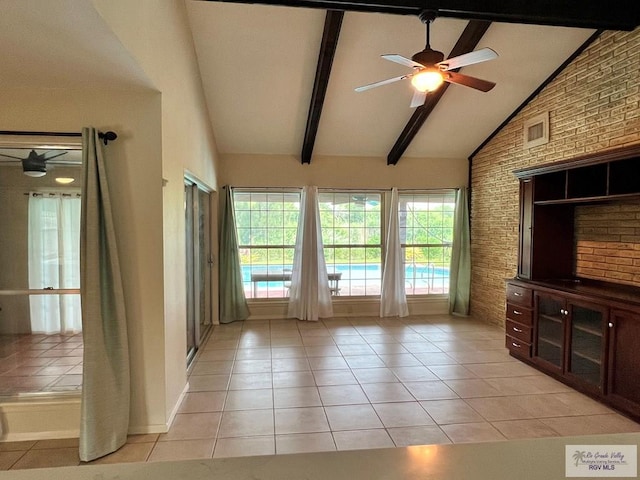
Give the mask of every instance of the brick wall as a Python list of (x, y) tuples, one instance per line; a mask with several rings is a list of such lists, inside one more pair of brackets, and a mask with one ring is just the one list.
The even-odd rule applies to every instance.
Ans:
[[(473, 158), (471, 188), (472, 281), (471, 310), (474, 317), (493, 323), (503, 324), (505, 296), (505, 279), (515, 276), (517, 269), (518, 217), (518, 183), (512, 172), (516, 169), (558, 161), (593, 152), (640, 143), (640, 28), (632, 32), (605, 32), (577, 58), (507, 125)], [(529, 149), (523, 147), (523, 130), (525, 121), (545, 111), (549, 111), (550, 143)], [(639, 242), (637, 238), (633, 242), (616, 241), (637, 249)], [(579, 248), (592, 248), (583, 243), (591, 240), (579, 239)], [(581, 262), (581, 273), (587, 267)], [(636, 238), (639, 231), (634, 226)]]
[(640, 203), (636, 201), (628, 201), (609, 204), (576, 207), (575, 217), (576, 261), (575, 268), (577, 276), (640, 286)]

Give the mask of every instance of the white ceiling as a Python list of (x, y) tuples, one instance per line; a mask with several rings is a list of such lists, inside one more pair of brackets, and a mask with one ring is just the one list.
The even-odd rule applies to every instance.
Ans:
[(0, 0), (0, 48), (2, 52), (0, 64), (0, 87), (51, 88), (91, 87), (102, 86), (113, 88), (152, 87), (151, 82), (142, 69), (106, 24), (89, 1), (67, 0)]
[[(214, 133), (220, 153), (300, 155), (325, 17), (324, 10), (185, 0)], [(424, 26), (417, 17), (347, 12), (344, 18), (313, 155), (336, 155), (385, 157), (412, 114), (409, 104), (412, 94), (407, 80), (361, 93), (354, 92), (354, 87), (406, 73), (406, 67), (382, 60), (379, 55), (390, 52), (410, 56), (424, 47)], [(3, 52), (0, 73), (0, 87), (49, 88), (70, 88), (93, 86), (154, 88), (146, 74), (89, 2), (77, 0), (0, 0), (0, 48)], [(465, 158), (488, 137), (528, 96), (592, 34), (592, 30), (493, 23), (476, 48), (491, 47), (500, 55), (496, 60), (463, 68), (464, 73), (497, 82), (497, 86), (487, 94), (456, 85), (451, 85), (404, 155), (414, 157)], [(463, 20), (439, 18), (432, 25), (431, 46), (448, 55), (467, 22)]]
[[(208, 105), (219, 150), (227, 154), (280, 154), (300, 156), (322, 34), (325, 14), (323, 10), (187, 0), (187, 7)], [(369, 13), (346, 12), (344, 17), (313, 154), (386, 157), (413, 112), (409, 105), (413, 93), (407, 80), (360, 93), (353, 92), (355, 87), (407, 73), (409, 68), (379, 59), (381, 54), (396, 53), (409, 57), (425, 47), (425, 27), (417, 17)], [(462, 73), (497, 82), (497, 86), (487, 94), (455, 84), (449, 88), (405, 153), (409, 157), (466, 158), (555, 70), (592, 34), (594, 30), (499, 23), (493, 23), (476, 48), (491, 47), (500, 55), (498, 59), (464, 68)], [(465, 20), (438, 18), (431, 27), (431, 46), (447, 56), (467, 24)]]

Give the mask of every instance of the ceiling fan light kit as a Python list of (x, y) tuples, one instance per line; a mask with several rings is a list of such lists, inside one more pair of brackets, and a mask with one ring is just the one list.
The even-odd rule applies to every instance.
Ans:
[(34, 170), (25, 170), (27, 169), (23, 170), (24, 175), (36, 178), (38, 177), (42, 177), (46, 175), (46, 170), (40, 170), (42, 169)]
[(426, 69), (420, 71), (411, 77), (411, 83), (415, 89), (421, 92), (432, 92), (438, 89), (444, 81), (442, 74), (439, 70), (426, 68)]
[(356, 93), (409, 78), (415, 90), (414, 96), (411, 103), (411, 107), (418, 107), (424, 103), (426, 93), (435, 91), (445, 82), (466, 86), (484, 92), (489, 92), (496, 84), (493, 82), (457, 73), (457, 70), (465, 66), (483, 62), (497, 58), (497, 53), (490, 48), (486, 48), (454, 57), (445, 60), (442, 52), (433, 50), (430, 46), (430, 22), (435, 19), (435, 13), (431, 11), (424, 11), (418, 16), (426, 26), (426, 46), (423, 50), (413, 55), (410, 59), (398, 54), (381, 55), (383, 59), (412, 68), (415, 72), (355, 88)]

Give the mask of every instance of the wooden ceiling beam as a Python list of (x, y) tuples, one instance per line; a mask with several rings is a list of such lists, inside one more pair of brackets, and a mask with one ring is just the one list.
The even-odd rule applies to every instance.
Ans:
[(206, 0), (223, 2), (261, 4), (334, 10), (373, 12), (409, 15), (417, 15), (424, 10), (434, 11), (437, 16), (501, 22), (615, 30), (634, 30), (640, 23), (640, 3), (636, 0), (609, 0), (605, 2), (601, 0), (537, 0), (531, 1), (511, 0), (326, 0)]
[[(446, 91), (450, 84), (446, 82), (437, 90), (427, 95), (424, 105), (417, 108), (416, 109), (395, 143), (387, 157), (387, 165), (395, 165), (399, 160)], [(450, 54), (447, 58), (458, 56), (473, 51), (482, 37), (489, 27), (491, 22), (479, 20), (473, 20), (468, 23)]]
[(339, 35), (344, 14), (344, 11), (328, 10), (326, 14), (322, 40), (317, 65), (313, 89), (307, 120), (301, 156), (301, 164), (310, 164), (326, 93), (330, 76), (333, 60), (337, 46)]

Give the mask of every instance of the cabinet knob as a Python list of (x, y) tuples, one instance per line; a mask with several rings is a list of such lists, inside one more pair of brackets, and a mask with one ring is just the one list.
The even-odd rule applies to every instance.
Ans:
[(611, 322), (609, 322), (608, 325), (609, 328), (613, 328), (614, 326), (615, 325)]

